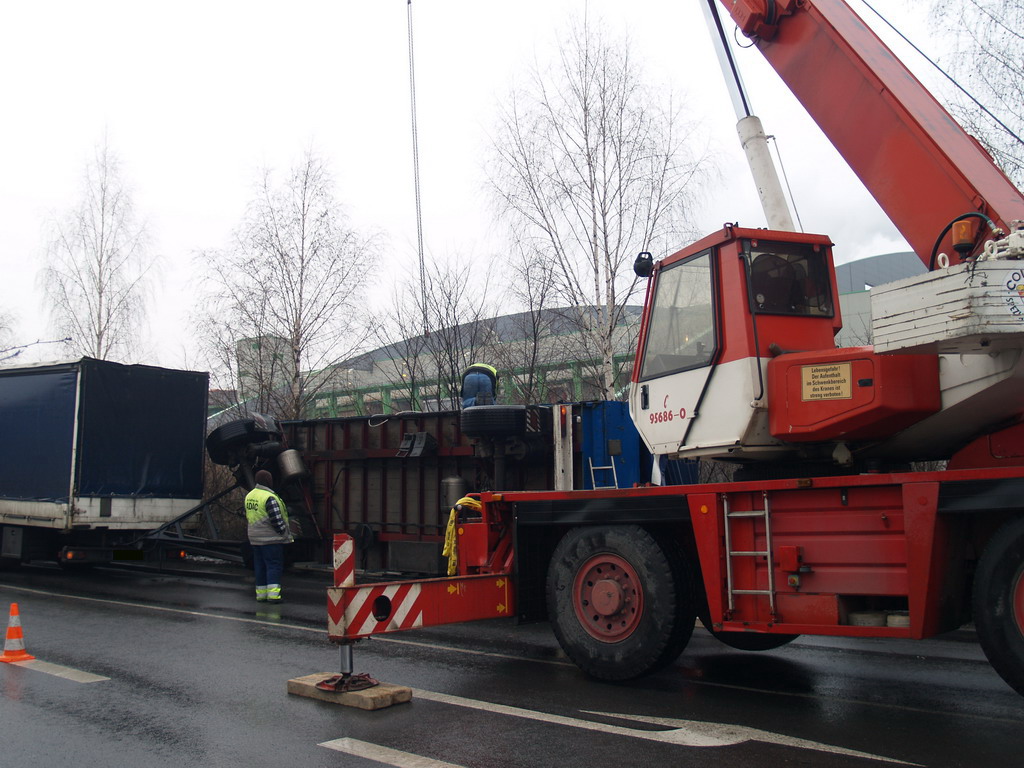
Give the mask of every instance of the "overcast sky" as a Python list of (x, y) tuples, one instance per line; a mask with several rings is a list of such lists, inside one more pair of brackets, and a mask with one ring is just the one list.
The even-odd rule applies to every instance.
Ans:
[[(416, 243), (410, 132), (406, 0), (294, 0), (290, 3), (224, 0), (162, 4), (106, 0), (37, 0), (6, 4), (0, 54), (5, 109), (0, 129), (0, 252), (6, 284), (0, 308), (15, 313), (17, 342), (49, 337), (38, 281), (46, 219), (76, 204), (84, 166), (105, 132), (163, 263), (150, 315), (148, 362), (179, 368), (196, 364), (188, 332), (196, 251), (224, 246), (249, 200), (260, 167), (287, 169), (310, 146), (329, 160), (337, 182), (336, 194), (356, 226), (386, 234), (379, 256), (381, 283), (415, 263)], [(535, 60), (548, 60), (569, 17), (585, 10), (630, 39), (649, 79), (683, 94), (720, 158), (722, 181), (706, 198), (698, 229), (709, 232), (728, 220), (759, 227), (765, 223), (734, 130), (735, 120), (698, 0), (521, 0), (505, 3), (476, 0), (413, 0), (425, 243), (429, 254), (485, 257), (501, 248), (483, 192), (482, 166), (500, 99)], [(779, 145), (805, 230), (832, 235), (838, 262), (907, 248), (897, 232), (756, 51), (739, 52), (755, 110)], [(920, 44), (930, 44), (921, 14), (900, 4), (887, 10)], [(52, 359), (53, 347), (23, 355), (22, 360)], [(388, 292), (382, 284), (372, 295), (382, 301)]]

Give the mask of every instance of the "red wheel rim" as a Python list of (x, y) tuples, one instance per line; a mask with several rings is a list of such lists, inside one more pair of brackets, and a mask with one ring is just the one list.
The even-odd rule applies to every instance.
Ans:
[(1024, 567), (1017, 574), (1011, 593), (1011, 597), (1013, 617), (1018, 630), (1023, 637), (1024, 635)]
[(643, 588), (635, 570), (625, 559), (610, 553), (600, 553), (588, 559), (578, 570), (573, 585), (573, 603), (576, 615), (584, 629), (593, 637), (603, 642), (613, 643), (626, 639), (637, 629), (643, 613)]

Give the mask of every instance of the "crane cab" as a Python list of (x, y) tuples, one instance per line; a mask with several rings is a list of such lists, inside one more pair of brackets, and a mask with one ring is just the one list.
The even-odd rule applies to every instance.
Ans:
[(836, 451), (836, 446), (884, 440), (940, 409), (937, 357), (933, 355), (879, 355), (870, 347), (835, 348), (834, 336), (842, 328), (830, 241), (826, 236), (728, 227), (663, 260), (654, 269), (645, 305), (630, 404), (634, 421), (652, 453), (681, 457), (707, 457), (747, 462), (794, 458), (849, 462), (850, 451)]
[(645, 305), (630, 403), (634, 421), (652, 453), (681, 456), (764, 457), (786, 452), (786, 445), (770, 434), (767, 409), (767, 362), (782, 351), (834, 349), (834, 336), (841, 327), (830, 241), (826, 236), (728, 227), (664, 259), (654, 269)]

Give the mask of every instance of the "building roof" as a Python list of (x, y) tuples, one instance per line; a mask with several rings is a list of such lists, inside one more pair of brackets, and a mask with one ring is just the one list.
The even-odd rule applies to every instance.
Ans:
[[(493, 318), (484, 319), (458, 326), (455, 330), (464, 332), (467, 337), (472, 335), (474, 325), (483, 326), (489, 335), (489, 340), (507, 343), (523, 339), (529, 327), (530, 312), (520, 312)], [(411, 350), (422, 350), (424, 335), (420, 335), (396, 343), (377, 348), (337, 364), (334, 368), (371, 371), (375, 363), (403, 357)], [(541, 311), (540, 321), (549, 334), (557, 336), (577, 332), (580, 324), (573, 314), (579, 308), (554, 308)], [(642, 305), (628, 305), (623, 308), (624, 323), (639, 322), (643, 309)], [(597, 307), (586, 307), (586, 311), (596, 315)]]
[(927, 268), (914, 252), (898, 252), (864, 258), (835, 267), (839, 293), (843, 294), (864, 291), (876, 286), (925, 273)]

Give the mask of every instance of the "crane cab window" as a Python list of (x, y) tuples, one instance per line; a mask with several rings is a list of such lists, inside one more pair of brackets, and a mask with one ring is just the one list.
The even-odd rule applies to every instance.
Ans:
[(716, 344), (714, 315), (711, 252), (704, 252), (659, 272), (647, 324), (646, 339), (640, 379), (644, 380), (710, 364), (714, 356)]
[(805, 246), (764, 244), (761, 248), (751, 247), (749, 251), (749, 273), (751, 310), (760, 314), (833, 316), (829, 275), (824, 254)]

